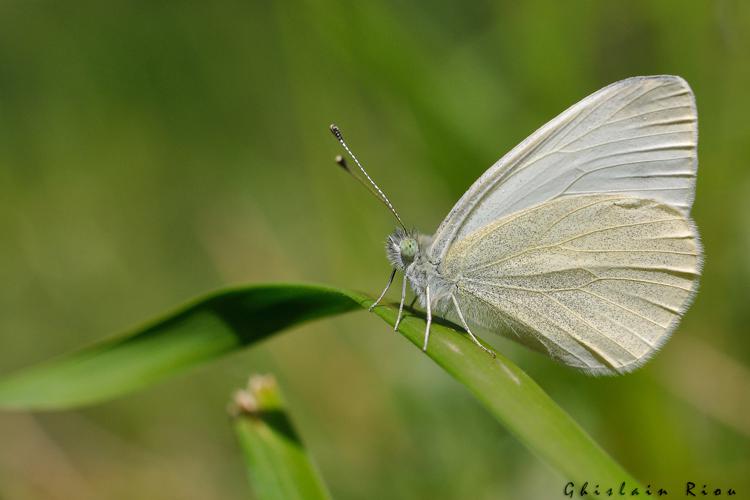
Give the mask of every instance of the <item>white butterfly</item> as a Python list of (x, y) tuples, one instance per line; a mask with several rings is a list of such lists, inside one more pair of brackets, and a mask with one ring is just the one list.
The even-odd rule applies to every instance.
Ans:
[(694, 95), (684, 79), (674, 76), (647, 76), (621, 80), (585, 98), (543, 126), (485, 172), (458, 201), (432, 237), (406, 230), (389, 200), (365, 172), (335, 126), (330, 127), (367, 178), (375, 193), (389, 208), (402, 226), (387, 238), (387, 257), (394, 268), (387, 285), (373, 307), (381, 301), (398, 271), (405, 273), (396, 328), (401, 320), (407, 280), (428, 314), (423, 349), (427, 349), (433, 313), (459, 321), (477, 345), (487, 350), (473, 335), (470, 324), (505, 334), (568, 365), (591, 374), (628, 373), (647, 361), (672, 333), (696, 292), (702, 257), (698, 233), (688, 214), (694, 198), (697, 167), (697, 118)]

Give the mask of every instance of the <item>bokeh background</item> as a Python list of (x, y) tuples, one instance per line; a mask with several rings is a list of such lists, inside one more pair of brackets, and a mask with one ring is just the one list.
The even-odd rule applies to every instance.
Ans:
[[(2, 374), (130, 328), (211, 289), (248, 282), (314, 281), (379, 293), (389, 273), (382, 242), (394, 225), (389, 213), (331, 162), (340, 150), (326, 128), (335, 120), (409, 224), (431, 233), (461, 194), (496, 159), (558, 112), (606, 84), (633, 75), (670, 73), (686, 77), (698, 97), (700, 166), (694, 214), (705, 245), (706, 263), (700, 293), (674, 337), (654, 360), (631, 376), (591, 379), (506, 342), (498, 346), (525, 369), (625, 467), (646, 483), (680, 490), (686, 480), (750, 494), (750, 94), (750, 3), (739, 1), (522, 2), (372, 1), (62, 2), (9, 0), (0, 4), (0, 369)], [(559, 498), (565, 481), (528, 452), (446, 374), (374, 316), (361, 312), (300, 327), (252, 349), (109, 404), (72, 412), (0, 415), (0, 497), (12, 499), (247, 498), (251, 493), (225, 409), (230, 394), (251, 372), (272, 372), (279, 378), (297, 423), (335, 497), (351, 499)]]

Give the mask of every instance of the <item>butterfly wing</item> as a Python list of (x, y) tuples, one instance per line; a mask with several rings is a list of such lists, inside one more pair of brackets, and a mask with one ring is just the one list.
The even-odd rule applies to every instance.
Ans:
[(655, 200), (675, 208), (685, 215), (689, 214), (694, 195), (697, 166), (697, 117), (693, 93), (685, 80), (675, 76), (651, 76), (626, 79), (606, 87), (577, 103), (542, 127), (502, 158), (479, 178), (453, 208), (436, 232), (429, 252), (432, 261), (441, 262), (452, 243), (508, 214), (563, 196), (591, 193), (621, 193)]
[(467, 319), (477, 325), (504, 333), (571, 366), (593, 374), (625, 373), (641, 365), (666, 341), (695, 293), (701, 262), (699, 241), (694, 225), (681, 210), (656, 201), (624, 195), (603, 194), (560, 197), (502, 218), (477, 230), (450, 247), (442, 264), (443, 275), (456, 284), (455, 294)]

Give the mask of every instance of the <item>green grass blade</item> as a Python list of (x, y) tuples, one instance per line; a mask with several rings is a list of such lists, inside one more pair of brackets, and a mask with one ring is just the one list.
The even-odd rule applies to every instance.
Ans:
[[(485, 407), (529, 449), (539, 457), (562, 473), (567, 478), (578, 483), (594, 479), (601, 484), (619, 484), (623, 481), (635, 487), (639, 483), (623, 469), (559, 406), (544, 392), (538, 384), (510, 360), (498, 353), (494, 359), (475, 345), (467, 335), (449, 323), (439, 324), (433, 323), (427, 354), (451, 375), (466, 386)], [(425, 321), (421, 316), (407, 316), (400, 324), (399, 331), (417, 347), (421, 347), (424, 339)], [(397, 312), (393, 307), (378, 307), (374, 311), (390, 324), (394, 324)]]
[(305, 321), (341, 313), (357, 308), (363, 297), (320, 286), (296, 285), (261, 285), (220, 292), (204, 297), (150, 325), (51, 361), (0, 378), (0, 408), (36, 410), (66, 409), (106, 401), (148, 386), (191, 367), (260, 341), (277, 332)]
[[(255, 343), (279, 331), (304, 321), (345, 312), (371, 304), (371, 298), (355, 292), (311, 285), (268, 285), (242, 288), (211, 295), (150, 326), (52, 361), (0, 378), (0, 408), (33, 410), (64, 409), (108, 400), (150, 385), (193, 366)], [(535, 454), (574, 481), (595, 480), (603, 484), (635, 483), (631, 477), (618, 465), (524, 372), (499, 353), (495, 360), (473, 345), (467, 336), (450, 325), (434, 323), (428, 355), (470, 390), (489, 411)], [(400, 332), (415, 345), (421, 346), (425, 324), (421, 316), (409, 316), (401, 323)], [(374, 311), (391, 325), (395, 322), (396, 310), (391, 306), (380, 306)]]
[(270, 376), (255, 376), (250, 378), (247, 389), (239, 391), (235, 394), (232, 409), (236, 434), (244, 456), (251, 485), (259, 500), (323, 500), (330, 499), (330, 495), (306, 451), (287, 414), (281, 393), (274, 378)]

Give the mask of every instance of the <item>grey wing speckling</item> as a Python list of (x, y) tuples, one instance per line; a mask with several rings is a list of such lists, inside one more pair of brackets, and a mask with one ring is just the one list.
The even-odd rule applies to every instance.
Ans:
[(450, 247), (440, 267), (440, 274), (455, 285), (454, 295), (469, 323), (504, 333), (571, 366), (593, 374), (623, 373), (633, 370), (652, 356), (675, 328), (696, 290), (701, 263), (701, 250), (694, 224), (679, 209), (656, 201), (624, 195), (604, 195), (564, 196), (512, 214), (476, 230)]

